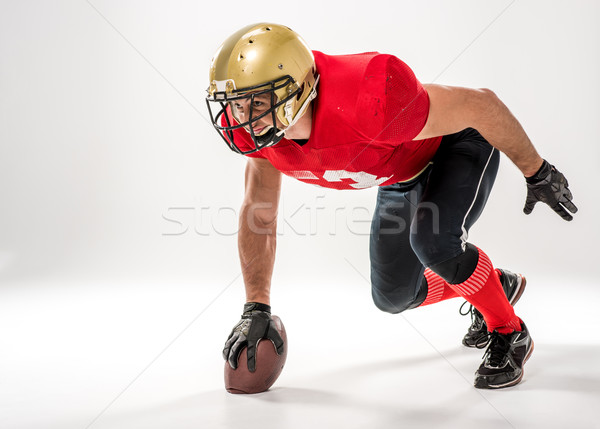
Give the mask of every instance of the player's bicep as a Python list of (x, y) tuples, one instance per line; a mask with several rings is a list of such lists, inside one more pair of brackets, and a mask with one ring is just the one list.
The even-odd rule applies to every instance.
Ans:
[(423, 85), (427, 92), (429, 97), (429, 113), (424, 127), (413, 140), (418, 140), (440, 136), (455, 133), (470, 127), (477, 128), (477, 117), (481, 115), (482, 109), (486, 109), (487, 102), (486, 101), (491, 91), (484, 89), (475, 89), (459, 87), (446, 86), (434, 84)]

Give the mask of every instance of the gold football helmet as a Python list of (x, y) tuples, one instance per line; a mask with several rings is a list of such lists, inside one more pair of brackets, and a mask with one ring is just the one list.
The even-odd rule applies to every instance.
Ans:
[[(206, 99), (209, 112), (213, 125), (233, 151), (243, 154), (251, 153), (275, 144), (283, 138), (286, 129), (295, 123), (304, 113), (311, 100), (316, 96), (316, 86), (318, 82), (313, 54), (299, 35), (287, 27), (281, 25), (265, 23), (259, 23), (244, 27), (227, 38), (217, 51), (211, 62), (209, 77), (210, 82)], [(241, 150), (234, 140), (234, 130), (242, 128), (249, 132), (254, 142), (254, 147), (249, 150)], [(237, 110), (236, 106), (247, 106), (245, 116), (236, 115)], [(212, 107), (216, 102), (218, 111), (214, 116)], [(255, 130), (257, 121), (261, 121), (262, 126)], [(264, 126), (264, 118), (270, 119), (269, 124)], [(266, 107), (258, 109), (258, 105)]]

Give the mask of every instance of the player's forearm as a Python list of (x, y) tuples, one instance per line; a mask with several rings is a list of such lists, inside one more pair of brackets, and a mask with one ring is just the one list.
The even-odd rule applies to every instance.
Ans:
[(242, 208), (239, 223), (238, 246), (246, 292), (246, 302), (259, 302), (270, 305), (270, 287), (276, 252), (276, 212), (271, 220), (256, 215), (261, 208), (261, 204), (244, 204)]
[(494, 94), (490, 91), (484, 90), (485, 95), (481, 110), (473, 127), (477, 129), (486, 140), (495, 147), (507, 155), (526, 177), (534, 175), (539, 169), (542, 164), (543, 160), (538, 153), (521, 125), (503, 102)]

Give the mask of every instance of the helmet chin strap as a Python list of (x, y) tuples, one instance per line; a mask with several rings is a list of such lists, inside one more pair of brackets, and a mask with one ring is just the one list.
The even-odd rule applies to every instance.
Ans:
[(306, 99), (300, 107), (297, 113), (293, 119), (292, 116), (292, 109), (293, 99), (287, 101), (284, 108), (285, 115), (289, 125), (284, 129), (279, 132), (285, 133), (285, 131), (296, 123), (304, 114), (310, 102), (317, 96), (317, 92), (316, 88), (319, 81), (320, 76), (317, 75), (312, 89)]
[(262, 148), (270, 147), (274, 145), (279, 142), (283, 138), (285, 130), (279, 130), (274, 127), (270, 127), (267, 133), (255, 137), (258, 141), (263, 140), (272, 140), (268, 143), (263, 145)]

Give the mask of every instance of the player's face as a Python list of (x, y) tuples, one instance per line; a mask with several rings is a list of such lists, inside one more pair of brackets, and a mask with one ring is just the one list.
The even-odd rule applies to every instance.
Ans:
[[(271, 108), (271, 97), (267, 94), (262, 94), (230, 102), (230, 105), (233, 115), (239, 123), (243, 123), (259, 116)], [(252, 122), (243, 128), (250, 132), (250, 127), (251, 125), (255, 135), (260, 135), (268, 131), (273, 125), (272, 115), (268, 114)], [(280, 127), (281, 125), (279, 121), (277, 121), (277, 126)], [(252, 118), (249, 117), (251, 113)]]

